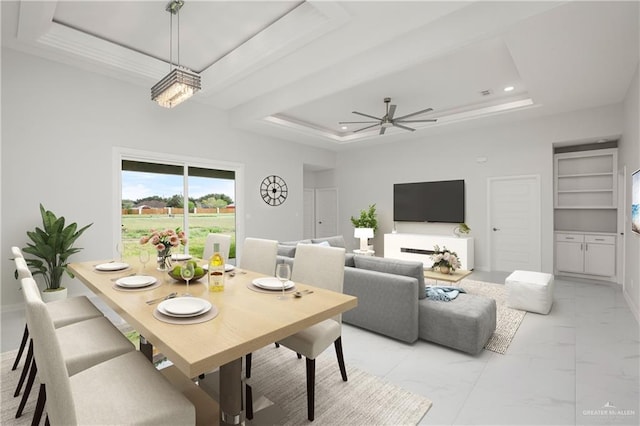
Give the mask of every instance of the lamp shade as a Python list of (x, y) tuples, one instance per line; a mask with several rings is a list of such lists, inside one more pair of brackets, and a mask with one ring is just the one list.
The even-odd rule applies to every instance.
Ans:
[(359, 239), (366, 238), (364, 239), (372, 238), (374, 237), (374, 233), (373, 228), (355, 228), (354, 231), (354, 237), (357, 238), (361, 238)]

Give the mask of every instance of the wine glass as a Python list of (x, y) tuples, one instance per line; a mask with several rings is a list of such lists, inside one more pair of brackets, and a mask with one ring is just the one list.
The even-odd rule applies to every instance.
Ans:
[(118, 257), (117, 261), (121, 262), (123, 257), (123, 250), (124, 250), (122, 242), (118, 242), (116, 245), (116, 250)]
[(194, 274), (194, 264), (191, 262), (187, 262), (186, 264), (182, 266), (180, 272), (180, 276), (185, 280), (186, 284), (186, 291), (184, 295), (185, 296), (190, 296), (189, 291), (189, 281), (193, 278)]
[(282, 300), (286, 298), (285, 294), (285, 290), (286, 282), (290, 280), (291, 272), (290, 265), (286, 263), (282, 263), (277, 265), (276, 270), (276, 277), (281, 281), (282, 285), (282, 294), (278, 298)]
[(146, 263), (150, 260), (150, 255), (148, 251), (146, 250), (141, 250), (139, 254), (139, 259), (142, 264), (142, 271), (144, 271), (146, 267)]

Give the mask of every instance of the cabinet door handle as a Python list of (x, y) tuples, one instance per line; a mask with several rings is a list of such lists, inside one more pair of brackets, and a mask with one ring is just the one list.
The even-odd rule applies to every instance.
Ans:
[(585, 251), (588, 251), (588, 243), (586, 243), (585, 246)]
[(595, 238), (595, 241), (604, 241), (604, 239), (602, 238)]
[(501, 229), (493, 227), (493, 231), (498, 231)]
[(584, 245), (582, 242), (581, 245), (580, 250), (583, 251), (584, 249)]
[(565, 239), (570, 240), (576, 239), (573, 237), (565, 237)]

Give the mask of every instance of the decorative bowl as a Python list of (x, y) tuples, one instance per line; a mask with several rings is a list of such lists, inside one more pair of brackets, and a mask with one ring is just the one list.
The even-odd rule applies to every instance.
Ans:
[[(169, 276), (178, 281), (185, 282), (185, 281), (180, 275), (179, 271), (174, 272), (174, 270), (172, 270), (168, 272)], [(206, 275), (206, 271), (205, 271), (200, 268), (196, 268), (199, 269), (198, 273), (194, 274), (194, 277), (189, 281), (191, 282), (195, 281), (201, 278)]]

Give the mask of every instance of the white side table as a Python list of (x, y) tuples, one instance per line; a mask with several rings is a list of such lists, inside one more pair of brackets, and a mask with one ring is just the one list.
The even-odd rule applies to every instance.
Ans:
[(364, 250), (356, 249), (352, 251), (354, 252), (353, 253), (357, 255), (372, 256), (376, 255), (374, 250)]

